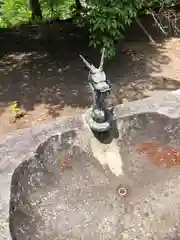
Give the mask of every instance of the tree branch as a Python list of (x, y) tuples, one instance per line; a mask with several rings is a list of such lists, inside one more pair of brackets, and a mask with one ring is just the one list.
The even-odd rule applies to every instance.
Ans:
[(155, 44), (155, 41), (154, 40), (148, 32), (141, 23), (139, 19), (136, 20), (138, 24), (140, 27), (148, 37), (150, 41), (154, 44)]

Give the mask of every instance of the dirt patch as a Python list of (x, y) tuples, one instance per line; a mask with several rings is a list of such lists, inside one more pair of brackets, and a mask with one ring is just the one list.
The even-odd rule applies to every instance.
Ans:
[[(1, 48), (0, 69), (0, 136), (20, 128), (30, 127), (35, 124), (43, 123), (64, 115), (74, 115), (79, 114), (86, 110), (92, 101), (92, 95), (87, 80), (88, 73), (79, 57), (80, 53), (97, 65), (99, 61), (99, 55), (87, 47), (87, 42), (78, 36), (74, 37), (67, 37), (56, 41), (46, 42), (41, 39), (27, 38), (27, 36), (7, 36), (1, 34), (0, 41)], [(112, 82), (113, 88), (112, 92), (115, 104), (120, 104), (124, 98), (130, 101), (143, 98), (151, 95), (153, 91), (171, 91), (180, 88), (179, 76), (180, 72), (180, 43), (179, 39), (172, 39), (160, 44), (153, 45), (146, 41), (136, 42), (128, 42), (121, 44), (118, 48), (116, 57), (111, 60), (106, 62), (105, 67), (109, 80)], [(25, 109), (27, 113), (24, 117), (12, 124), (11, 122), (12, 114), (9, 103), (13, 101), (18, 101)]]

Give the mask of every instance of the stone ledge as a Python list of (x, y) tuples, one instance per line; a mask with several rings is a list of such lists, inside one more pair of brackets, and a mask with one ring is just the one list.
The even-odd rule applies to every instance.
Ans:
[[(7, 135), (7, 137), (3, 139), (0, 139), (0, 190), (1, 188), (0, 197), (0, 232), (3, 234), (0, 236), (0, 240), (10, 240), (11, 238), (9, 234), (9, 226), (7, 217), (9, 212), (9, 199), (10, 193), (11, 177), (14, 171), (19, 164), (26, 159), (32, 156), (36, 150), (38, 146), (48, 138), (55, 134), (61, 134), (74, 129), (77, 133), (86, 131), (88, 127), (84, 120), (84, 116), (77, 117), (65, 117), (47, 124), (39, 125), (29, 129), (20, 130), (12, 134)], [(151, 97), (133, 102), (127, 102), (122, 105), (116, 106), (115, 111), (115, 118), (118, 119), (124, 118), (128, 116), (132, 116), (141, 113), (159, 113), (167, 116), (171, 118), (180, 118), (180, 90), (168, 93), (160, 95), (162, 96), (155, 95)]]

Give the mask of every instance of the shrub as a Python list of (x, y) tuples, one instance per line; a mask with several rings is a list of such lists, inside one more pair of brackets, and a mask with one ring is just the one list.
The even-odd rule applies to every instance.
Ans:
[(4, 0), (4, 4), (2, 5), (1, 10), (2, 15), (0, 17), (0, 27), (12, 27), (12, 26), (21, 24), (25, 22), (28, 22), (31, 16), (31, 12), (27, 3), (27, 0)]

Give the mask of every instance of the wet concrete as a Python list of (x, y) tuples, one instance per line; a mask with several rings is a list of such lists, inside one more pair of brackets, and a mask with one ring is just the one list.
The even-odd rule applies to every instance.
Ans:
[[(171, 118), (162, 114), (154, 113), (143, 113), (121, 118), (117, 122), (119, 134), (115, 140), (101, 142), (97, 146), (98, 140), (93, 145), (89, 134), (85, 135), (84, 129), (80, 132), (70, 130), (63, 135), (54, 135), (49, 138), (37, 148), (35, 155), (20, 164), (13, 173), (11, 184), (10, 213), (10, 232), (13, 240), (22, 240), (31, 239), (35, 240), (76, 239), (106, 239), (150, 239), (167, 240), (180, 239), (179, 223), (180, 215), (180, 187), (179, 166), (170, 169), (158, 167), (149, 160), (147, 155), (137, 152), (137, 146), (145, 141), (156, 140), (163, 146), (168, 146), (180, 149), (180, 118)], [(121, 162), (122, 173), (117, 174), (113, 171), (114, 161)], [(121, 196), (117, 193), (120, 186), (128, 191), (125, 196)], [(113, 159), (114, 155), (114, 144), (119, 150), (119, 158)], [(81, 145), (82, 137), (87, 138), (87, 148)], [(98, 147), (100, 152), (105, 158), (104, 163), (98, 153)], [(103, 153), (102, 148), (108, 152)], [(95, 145), (97, 145), (94, 153)]]

